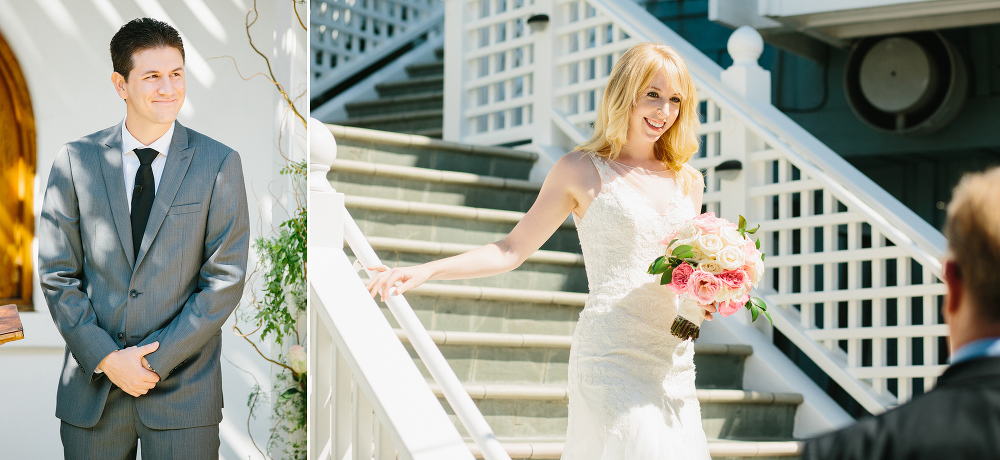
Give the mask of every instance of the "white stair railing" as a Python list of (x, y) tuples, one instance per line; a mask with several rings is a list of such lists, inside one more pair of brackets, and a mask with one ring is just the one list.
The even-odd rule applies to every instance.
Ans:
[(443, 0), (311, 0), (311, 42), (310, 91), (312, 98), (316, 98), (345, 81), (359, 71), (385, 58), (400, 48), (442, 24), (444, 11)]
[[(729, 42), (735, 65), (724, 70), (635, 3), (603, 0), (457, 0), (449, 2), (446, 23), (445, 86), (461, 90), (445, 93), (445, 140), (482, 144), (529, 142), (544, 158), (537, 166), (545, 168), (588, 135), (612, 65), (629, 46), (649, 40), (676, 47), (687, 63), (702, 100), (702, 150), (692, 164), (706, 172), (706, 208), (732, 219), (741, 214), (762, 226), (761, 238), (769, 271), (760, 292), (774, 308), (775, 327), (868, 411), (876, 413), (931, 388), (944, 367), (946, 329), (937, 313), (944, 291), (938, 261), (946, 246), (940, 233), (770, 104), (770, 74), (756, 64), (763, 45), (757, 32), (741, 28)], [(722, 180), (713, 169), (726, 160), (738, 160), (742, 168), (733, 180)], [(520, 27), (529, 17), (547, 14), (548, 25), (536, 31)]]
[[(311, 305), (310, 310), (309, 439), (310, 459), (395, 459), (473, 459), (472, 453), (375, 302), (368, 294), (356, 268), (382, 264), (344, 207), (344, 195), (335, 192), (325, 177), (336, 157), (336, 145), (331, 133), (322, 123), (311, 118), (309, 280)], [(487, 460), (510, 460), (496, 436), (404, 297), (393, 293), (388, 300), (387, 305), (460, 421)], [(358, 259), (353, 265), (343, 250), (345, 239)]]

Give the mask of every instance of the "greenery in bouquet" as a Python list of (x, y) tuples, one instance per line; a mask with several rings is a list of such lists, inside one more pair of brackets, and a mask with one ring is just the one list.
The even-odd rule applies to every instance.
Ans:
[(764, 266), (764, 254), (760, 252), (760, 240), (750, 237), (759, 230), (760, 225), (748, 230), (746, 218), (740, 216), (738, 225), (709, 213), (705, 213), (680, 226), (676, 232), (662, 241), (665, 246), (665, 253), (650, 264), (647, 273), (660, 275), (660, 284), (666, 285), (679, 296), (679, 314), (671, 328), (674, 335), (683, 338), (697, 338), (702, 317), (697, 308), (682, 312), (682, 303), (689, 299), (695, 304), (716, 304), (720, 316), (727, 317), (744, 308), (750, 312), (753, 322), (762, 314), (773, 324), (765, 302), (759, 298), (750, 296), (751, 288), (757, 286), (763, 276)]

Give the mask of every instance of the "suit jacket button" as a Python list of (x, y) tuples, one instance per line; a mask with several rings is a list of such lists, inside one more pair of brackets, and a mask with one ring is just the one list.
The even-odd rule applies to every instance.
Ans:
[(131, 298), (136, 298), (139, 296), (139, 292), (138, 292), (134, 289), (130, 291), (129, 294)]
[(117, 334), (117, 338), (120, 340), (123, 340), (124, 338), (124, 333), (120, 332)]

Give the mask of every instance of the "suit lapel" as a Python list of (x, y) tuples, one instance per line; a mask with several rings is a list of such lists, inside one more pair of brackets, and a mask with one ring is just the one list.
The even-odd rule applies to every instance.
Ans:
[(176, 195), (191, 162), (195, 149), (188, 147), (188, 131), (177, 121), (174, 132), (168, 152), (166, 162), (160, 180), (147, 224), (140, 247), (137, 259), (133, 269), (141, 263), (151, 244), (157, 234)]
[(134, 268), (135, 264), (131, 231), (131, 221), (125, 188), (123, 168), (122, 136), (121, 134), (122, 126), (120, 122), (116, 127), (109, 128), (109, 132), (100, 145), (103, 160), (101, 169), (106, 189), (106, 194), (121, 244), (130, 266)]

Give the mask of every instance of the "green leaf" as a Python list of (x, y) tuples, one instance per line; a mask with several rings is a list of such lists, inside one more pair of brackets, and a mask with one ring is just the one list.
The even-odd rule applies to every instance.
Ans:
[(760, 311), (755, 305), (750, 308), (752, 319), (751, 323), (752, 322), (756, 321), (760, 313)]
[(662, 274), (660, 282), (661, 285), (668, 284), (672, 281), (672, 275), (674, 268), (672, 267), (667, 271)]
[(739, 221), (738, 228), (741, 229), (745, 230), (747, 225), (747, 222), (744, 216), (740, 215), (739, 217)]
[(288, 399), (293, 397), (296, 394), (300, 391), (296, 388), (289, 388), (279, 396), (279, 399), (282, 400)]
[(674, 243), (678, 241), (678, 238), (674, 238), (668, 243), (667, 247), (669, 247), (673, 245)]
[(759, 250), (761, 245), (760, 240), (758, 237), (755, 242), (756, 249), (758, 249)]
[(647, 273), (651, 274), (655, 274), (662, 273), (662, 268), (666, 259), (666, 256), (660, 256), (648, 267)]
[(746, 233), (754, 234), (760, 229), (760, 225), (758, 224), (755, 228), (746, 230)]
[(773, 320), (770, 315), (767, 311), (764, 311), (764, 314), (767, 318), (772, 326), (773, 326), (774, 323)]
[[(678, 256), (678, 257), (686, 260), (692, 258), (694, 255), (693, 251), (690, 250)], [(693, 267), (695, 264), (696, 266), (696, 262), (692, 262)], [(690, 260), (687, 261), (691, 262)]]
[(761, 253), (761, 259), (763, 262), (765, 258), (765, 254), (763, 253)]
[(684, 258), (683, 254), (685, 254), (693, 249), (693, 246), (689, 245), (680, 245), (673, 250), (671, 255), (675, 257)]

